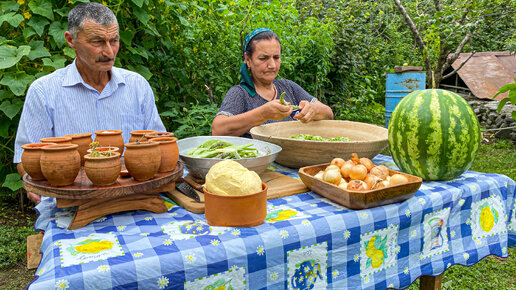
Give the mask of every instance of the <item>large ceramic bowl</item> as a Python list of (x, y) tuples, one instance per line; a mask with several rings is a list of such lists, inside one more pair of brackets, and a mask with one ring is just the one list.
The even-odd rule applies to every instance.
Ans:
[(179, 151), (180, 159), (187, 169), (190, 174), (195, 178), (200, 179), (204, 179), (210, 168), (216, 163), (224, 159), (212, 158), (200, 158), (187, 156), (186, 153), (196, 148), (205, 142), (212, 139), (216, 139), (229, 142), (235, 145), (242, 145), (252, 143), (255, 145), (252, 147), (258, 149), (258, 157), (253, 158), (233, 159), (248, 169), (254, 171), (259, 174), (267, 169), (270, 164), (274, 162), (279, 152), (282, 150), (280, 146), (263, 141), (239, 137), (223, 136), (199, 136), (177, 140)]
[[(357, 153), (359, 157), (373, 158), (388, 146), (388, 130), (385, 128), (365, 123), (335, 120), (323, 120), (306, 123), (302, 123), (298, 121), (282, 122), (271, 123), (255, 127), (250, 130), (251, 135), (255, 139), (272, 143), (281, 146), (282, 150), (275, 161), (280, 164), (289, 167), (296, 168), (330, 162), (333, 158), (338, 157), (342, 158), (346, 160), (350, 159), (352, 153)], [(307, 134), (327, 138), (340, 136), (350, 138), (351, 142), (335, 141), (314, 141), (295, 139), (289, 138), (300, 134)]]

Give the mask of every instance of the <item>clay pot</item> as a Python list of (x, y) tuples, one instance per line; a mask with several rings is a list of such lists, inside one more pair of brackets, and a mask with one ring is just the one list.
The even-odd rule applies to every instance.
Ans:
[(71, 142), (72, 144), (76, 144), (80, 147), (77, 149), (81, 157), (81, 165), (84, 165), (85, 162), (84, 155), (86, 155), (89, 148), (89, 144), (93, 141), (91, 137), (93, 133), (80, 133), (76, 134), (69, 134), (62, 137), (70, 137), (72, 138)]
[(80, 156), (77, 150), (78, 146), (77, 144), (56, 144), (42, 147), (42, 152), (40, 160), (41, 170), (44, 176), (52, 186), (66, 186), (74, 183), (74, 181), (78, 174), (80, 169)]
[(148, 138), (145, 137), (146, 134), (150, 134), (158, 132), (155, 130), (136, 130), (130, 132), (131, 136), (129, 140), (129, 143), (136, 142), (143, 142), (147, 141)]
[(45, 178), (41, 172), (40, 159), (42, 152), (41, 148), (51, 145), (55, 145), (55, 143), (28, 143), (30, 144), (25, 144), (21, 146), (24, 150), (21, 157), (22, 164), (23, 168), (28, 175), (34, 180), (44, 180)]
[(157, 132), (155, 133), (151, 133), (145, 134), (145, 137), (149, 140), (153, 138), (168, 137), (173, 137), (174, 135), (174, 133), (170, 132)]
[(122, 154), (124, 150), (124, 141), (122, 135), (123, 130), (101, 130), (99, 131), (95, 131), (95, 141), (99, 142), (99, 146), (105, 147), (110, 146), (118, 147), (119, 148), (118, 153)]
[[(117, 147), (112, 146), (108, 146), (106, 147), (97, 147), (96, 150), (100, 152), (112, 151), (114, 154), (114, 152), (119, 153), (119, 148)], [(86, 155), (89, 155), (93, 150), (94, 149), (88, 149)]]
[(106, 186), (114, 184), (117, 180), (120, 174), (121, 166), (120, 153), (114, 151), (112, 156), (102, 157), (91, 157), (89, 154), (84, 156), (86, 161), (84, 165), (84, 169), (87, 176), (92, 182), (95, 186)]
[(45, 143), (65, 144), (72, 144), (71, 142), (72, 138), (63, 136), (64, 137), (52, 137), (42, 138), (41, 137), (40, 142)]
[(138, 143), (126, 143), (125, 145), (127, 149), (124, 156), (125, 165), (129, 173), (135, 180), (142, 181), (153, 178), (158, 171), (161, 161), (161, 152), (159, 148), (159, 143), (143, 142)]
[(161, 154), (161, 162), (158, 172), (168, 172), (174, 170), (179, 158), (179, 151), (177, 143), (178, 138), (172, 137), (162, 137), (158, 138), (153, 138), (148, 141), (153, 142), (159, 143), (159, 147)]
[(205, 201), (205, 216), (209, 225), (213, 226), (236, 227), (251, 227), (261, 225), (267, 216), (267, 184), (262, 182), (262, 191), (248, 195), (232, 196), (221, 195), (208, 192), (203, 186)]

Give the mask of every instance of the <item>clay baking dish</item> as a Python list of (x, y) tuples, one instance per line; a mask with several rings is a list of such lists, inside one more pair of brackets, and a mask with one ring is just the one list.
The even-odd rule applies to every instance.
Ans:
[(267, 214), (267, 184), (262, 182), (262, 191), (248, 195), (234, 196), (221, 195), (208, 192), (203, 186), (205, 201), (205, 214), (208, 224), (212, 226), (237, 227), (250, 227), (257, 226), (263, 223)]

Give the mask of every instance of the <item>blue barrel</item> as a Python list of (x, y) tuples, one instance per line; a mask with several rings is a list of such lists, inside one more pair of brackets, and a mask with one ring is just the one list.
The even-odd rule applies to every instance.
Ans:
[(417, 90), (422, 90), (426, 88), (426, 73), (424, 72), (406, 71), (408, 72), (394, 73), (388, 73), (386, 80), (385, 112), (385, 127), (388, 128), (389, 121), (392, 114), (396, 106), (401, 100), (405, 96), (411, 92)]

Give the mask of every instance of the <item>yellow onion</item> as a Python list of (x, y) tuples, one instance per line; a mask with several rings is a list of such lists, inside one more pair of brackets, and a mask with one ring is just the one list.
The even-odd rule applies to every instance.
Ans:
[(366, 167), (368, 171), (369, 171), (375, 166), (369, 158), (360, 158), (360, 163)]
[(364, 181), (358, 180), (352, 180), (348, 183), (347, 188), (349, 190), (364, 191), (369, 190), (368, 186)]
[(346, 161), (344, 165), (340, 168), (341, 175), (345, 178), (349, 178), (349, 176), (351, 169), (354, 165), (353, 162), (349, 161)]
[(389, 183), (390, 186), (397, 185), (401, 184), (408, 183), (408, 178), (401, 174), (395, 174), (391, 176)]
[(388, 181), (384, 180), (379, 180), (374, 187), (375, 188), (370, 188), (373, 189), (377, 189), (384, 188), (388, 186), (389, 186), (389, 185)]
[(333, 160), (332, 158), (331, 165), (335, 165), (339, 167), (339, 168), (342, 167), (343, 164), (344, 166), (345, 160), (341, 158), (334, 158)]
[(322, 171), (319, 171), (316, 175), (315, 173), (314, 178), (321, 180), (323, 180), (324, 171), (320, 170)]
[(367, 173), (367, 169), (364, 165), (360, 164), (359, 164), (352, 167), (350, 172), (349, 175), (350, 178), (356, 180), (362, 180), (366, 177)]
[(344, 178), (343, 177), (338, 185), (338, 187), (343, 189), (347, 189), (347, 186), (348, 184)]
[(386, 176), (389, 176), (389, 169), (384, 165), (378, 165), (380, 166), (376, 166), (383, 171)]
[(328, 170), (324, 172), (323, 179), (324, 181), (337, 185), (339, 184), (342, 178), (339, 170)]
[(335, 170), (339, 170), (340, 172), (340, 167), (339, 167), (335, 165), (330, 165), (326, 167), (324, 171), (327, 172), (325, 171)]
[[(386, 179), (388, 175), (388, 172), (386, 175), (385, 173), (380, 166), (376, 166), (372, 168), (371, 167), (370, 174), (379, 177), (381, 179)], [(382, 164), (381, 166), (383, 166)]]
[(379, 177), (376, 176), (371, 174), (367, 174), (364, 180), (364, 181), (368, 186), (369, 189), (375, 189), (377, 184), (382, 181)]

